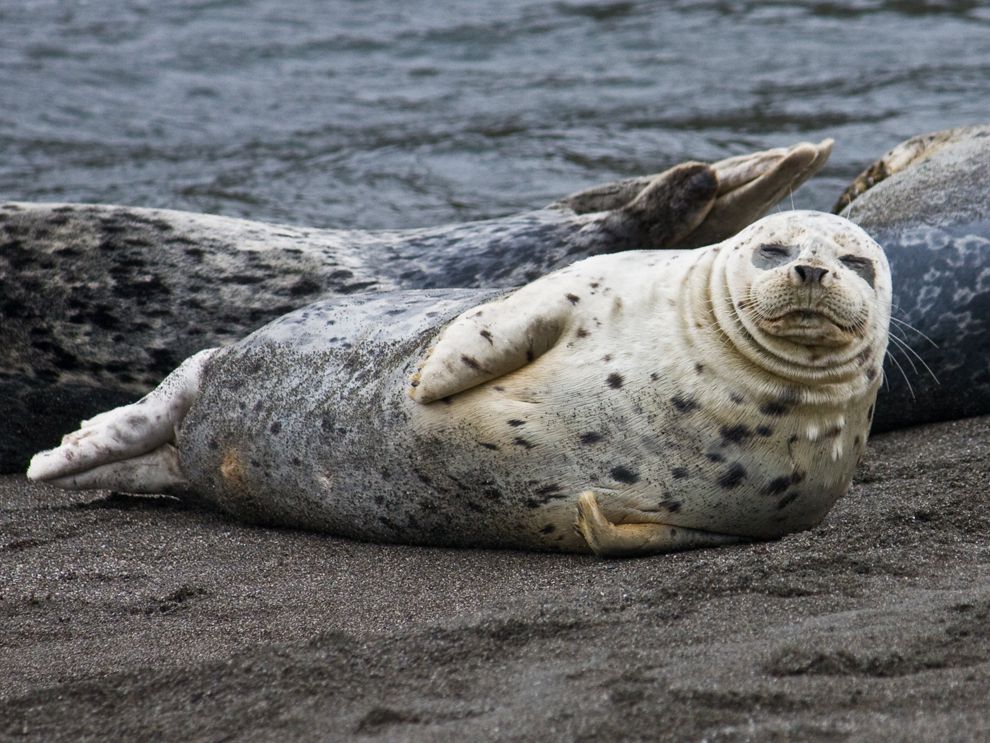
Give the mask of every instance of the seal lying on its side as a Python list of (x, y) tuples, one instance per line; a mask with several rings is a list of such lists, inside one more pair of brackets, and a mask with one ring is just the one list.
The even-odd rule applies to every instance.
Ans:
[(370, 290), (448, 286), (517, 286), (586, 256), (630, 249), (703, 245), (727, 237), (752, 222), (823, 165), (832, 147), (828, 141), (756, 153), (707, 165), (687, 163), (650, 178), (631, 179), (579, 193), (545, 209), (489, 221), (414, 230), (362, 231), (304, 229), (173, 211), (104, 206), (16, 204), (0, 205), (0, 416), (9, 423), (0, 434), (0, 472), (23, 468), (31, 453), (56, 442), (60, 433), (101, 409), (116, 406), (147, 392), (184, 358), (201, 349), (237, 340), (266, 322), (324, 296)]
[(942, 131), (912, 138), (894, 148), (857, 178), (837, 204), (843, 215), (862, 226), (883, 246), (889, 261), (895, 289), (891, 352), (885, 370), (886, 383), (879, 394), (874, 431), (990, 413), (990, 147), (990, 126), (984, 125)]
[(721, 244), (695, 251), (629, 252), (586, 259), (503, 296), (462, 290), (367, 295), (319, 303), (285, 316), (231, 347), (204, 351), (188, 360), (143, 401), (99, 415), (55, 449), (34, 457), (28, 476), (64, 487), (194, 494), (243, 519), (324, 531), (367, 540), (636, 554), (778, 536), (815, 525), (848, 488), (868, 434), (887, 338), (891, 285), (884, 253), (861, 229), (834, 215), (797, 211), (768, 217)]

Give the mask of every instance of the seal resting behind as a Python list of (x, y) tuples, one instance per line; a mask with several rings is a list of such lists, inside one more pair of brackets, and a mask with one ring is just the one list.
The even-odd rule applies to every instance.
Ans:
[(830, 140), (738, 156), (709, 165), (689, 162), (653, 176), (612, 183), (565, 198), (547, 208), (487, 221), (411, 230), (317, 230), (165, 210), (74, 204), (7, 204), (0, 207), (0, 414), (9, 423), (0, 434), (0, 471), (21, 470), (32, 452), (55, 443), (60, 433), (102, 409), (119, 405), (147, 392), (184, 358), (203, 348), (233, 342), (271, 320), (322, 297), (363, 291), (450, 286), (517, 286), (586, 256), (638, 248), (685, 247), (718, 241), (755, 220), (824, 164), (832, 146)]
[(55, 450), (35, 455), (27, 476), (66, 488), (106, 488), (197, 497), (241, 518), (378, 541), (638, 554), (780, 536), (815, 525), (847, 490), (868, 435), (887, 340), (891, 286), (886, 257), (866, 233), (842, 218), (812, 211), (769, 216), (722, 243), (695, 251), (638, 251), (588, 258), (507, 294), (462, 290), (365, 295), (317, 303), (279, 319), (230, 347), (201, 352), (188, 360), (145, 399), (89, 420)]
[(990, 124), (952, 129), (914, 137), (896, 146), (854, 180), (835, 208), (868, 231), (886, 251), (895, 287), (891, 350), (885, 368), (886, 383), (879, 396), (874, 427), (876, 431), (990, 413), (990, 184)]

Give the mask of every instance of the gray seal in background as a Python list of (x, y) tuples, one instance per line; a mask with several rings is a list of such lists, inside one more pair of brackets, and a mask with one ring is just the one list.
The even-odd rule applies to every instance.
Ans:
[(835, 210), (864, 228), (886, 250), (894, 289), (890, 345), (874, 423), (875, 431), (990, 413), (990, 125), (979, 125), (916, 136), (895, 147), (857, 177), (840, 199)]
[(80, 204), (8, 204), (0, 206), (0, 415), (7, 423), (0, 435), (0, 472), (20, 470), (32, 452), (58, 442), (58, 435), (99, 410), (121, 404), (152, 389), (180, 361), (200, 349), (236, 341), (268, 321), (322, 297), (401, 288), (517, 286), (587, 256), (638, 248), (685, 247), (715, 242), (747, 226), (822, 167), (831, 150), (831, 140), (733, 157), (710, 166), (689, 162), (657, 175), (617, 182), (572, 195), (544, 209), (487, 221), (412, 230), (367, 231), (307, 229), (175, 211)]

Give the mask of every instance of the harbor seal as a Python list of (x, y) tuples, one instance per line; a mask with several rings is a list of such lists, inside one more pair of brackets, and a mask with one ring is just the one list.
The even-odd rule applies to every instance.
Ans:
[(516, 286), (589, 255), (639, 248), (684, 247), (706, 244), (727, 237), (759, 217), (823, 165), (831, 149), (830, 140), (733, 157), (713, 164), (686, 163), (654, 176), (628, 179), (575, 194), (543, 209), (499, 219), (424, 229), (375, 231), (306, 229), (164, 210), (73, 204), (7, 204), (0, 207), (0, 414), (8, 423), (0, 434), (0, 471), (21, 470), (33, 451), (57, 443), (59, 433), (101, 409), (116, 406), (147, 392), (184, 358), (202, 348), (233, 342), (278, 316), (325, 296), (402, 288)]
[(847, 490), (867, 439), (887, 341), (891, 288), (884, 251), (858, 227), (835, 215), (798, 211), (766, 217), (727, 241), (696, 251), (635, 251), (588, 258), (510, 292), (458, 290), (368, 294), (320, 302), (284, 316), (233, 346), (199, 352), (139, 402), (101, 414), (32, 461), (27, 476), (67, 488), (106, 488), (197, 497), (243, 519), (376, 541), (554, 550), (632, 555), (774, 537), (816, 525)]
[(885, 368), (886, 381), (878, 399), (874, 428), (878, 432), (911, 425), (990, 413), (990, 195), (990, 124), (946, 130), (914, 137), (898, 145), (857, 177), (836, 206), (840, 213), (861, 226), (883, 246), (890, 264), (894, 287), (894, 309), (890, 351)]

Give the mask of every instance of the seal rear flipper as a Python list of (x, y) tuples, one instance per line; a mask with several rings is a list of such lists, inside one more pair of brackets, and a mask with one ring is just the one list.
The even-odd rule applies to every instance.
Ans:
[(816, 144), (804, 142), (785, 148), (774, 149), (720, 161), (713, 166), (719, 179), (719, 192), (714, 205), (700, 226), (674, 247), (685, 248), (714, 244), (732, 236), (766, 214), (772, 207), (821, 169), (827, 161), (833, 147), (833, 140), (827, 139)]
[[(140, 488), (140, 472), (147, 474), (150, 487), (157, 487), (159, 482), (172, 483), (178, 466), (173, 467), (166, 446), (175, 441), (176, 430), (197, 396), (204, 365), (218, 349), (206, 349), (187, 359), (154, 390), (139, 401), (98, 415), (82, 423), (80, 429), (65, 436), (58, 448), (36, 454), (32, 459), (27, 472), (29, 480), (51, 481), (57, 486), (72, 489), (115, 487), (133, 492), (162, 492), (157, 490), (133, 489), (108, 484), (115, 476)], [(107, 468), (117, 463), (123, 466)]]
[(180, 496), (187, 494), (191, 489), (179, 466), (177, 449), (168, 443), (150, 452), (133, 458), (98, 466), (77, 474), (48, 480), (48, 483), (64, 490), (80, 490), (103, 489), (138, 494), (162, 494)]
[(609, 521), (598, 506), (596, 494), (592, 491), (584, 491), (578, 498), (578, 513), (575, 527), (596, 555), (606, 557), (636, 556), (702, 547), (717, 546), (752, 541), (746, 537), (705, 531), (658, 523), (635, 523), (615, 524)]
[(820, 170), (828, 159), (833, 142), (828, 139), (816, 144), (804, 142), (787, 147), (770, 149), (724, 159), (708, 165), (700, 163), (683, 163), (657, 175), (620, 180), (573, 194), (554, 203), (553, 207), (571, 209), (574, 213), (613, 212), (606, 217), (606, 225), (615, 230), (640, 234), (641, 248), (687, 248), (716, 243), (731, 236), (763, 215), (777, 202)]

